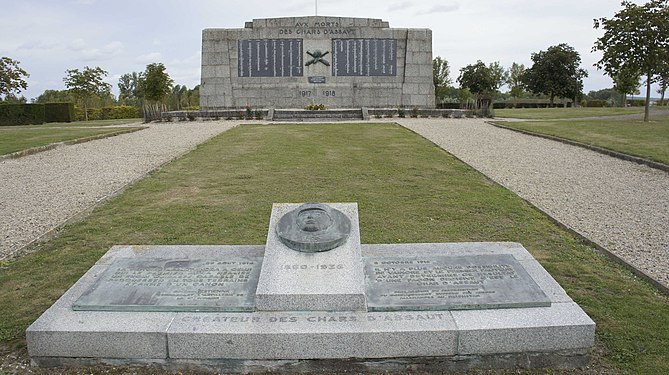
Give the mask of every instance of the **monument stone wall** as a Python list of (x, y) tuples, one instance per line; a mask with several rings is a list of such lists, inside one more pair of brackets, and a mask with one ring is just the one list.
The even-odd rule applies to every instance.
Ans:
[(428, 29), (390, 29), (388, 22), (378, 19), (309, 16), (252, 20), (242, 29), (203, 29), (200, 101), (202, 110), (250, 107), (259, 108), (303, 108), (310, 104), (323, 104), (329, 108), (358, 108), (362, 107), (385, 108), (409, 107), (434, 108), (435, 104), (432, 71), (432, 32)]

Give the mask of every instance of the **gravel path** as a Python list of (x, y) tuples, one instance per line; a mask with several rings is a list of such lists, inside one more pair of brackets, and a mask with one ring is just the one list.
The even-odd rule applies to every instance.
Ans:
[(622, 258), (669, 288), (669, 173), (618, 159), (578, 147), (498, 128), (476, 119), (392, 119), (423, 136), (546, 212), (562, 223)]
[(93, 205), (166, 162), (183, 154), (206, 140), (235, 126), (239, 122), (227, 121), (213, 122), (165, 123), (152, 124), (144, 130), (80, 144), (59, 147), (55, 149), (20, 158), (0, 161), (0, 260), (13, 258), (22, 247), (62, 224), (70, 218)]

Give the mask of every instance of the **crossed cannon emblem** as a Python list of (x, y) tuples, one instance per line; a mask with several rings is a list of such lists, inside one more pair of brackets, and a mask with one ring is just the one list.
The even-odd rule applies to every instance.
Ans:
[(307, 62), (306, 62), (305, 66), (309, 66), (316, 63), (320, 62), (327, 66), (330, 66), (330, 63), (326, 60), (324, 58), (329, 52), (330, 51), (323, 52), (319, 49), (315, 49), (313, 52), (307, 51), (307, 54), (313, 58)]

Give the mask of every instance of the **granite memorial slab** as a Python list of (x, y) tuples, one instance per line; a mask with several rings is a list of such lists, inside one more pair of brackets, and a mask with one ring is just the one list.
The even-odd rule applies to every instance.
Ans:
[[(289, 373), (334, 370), (332, 363), (340, 363), (359, 372), (409, 369), (440, 372), (481, 367), (488, 368), (580, 367), (587, 364), (588, 352), (594, 341), (595, 324), (520, 243), (430, 243), (361, 245), (356, 203), (273, 205), (266, 245), (115, 246), (25, 332), (32, 363), (43, 367), (92, 365), (97, 363), (132, 365), (151, 364), (171, 370), (197, 369), (229, 373), (280, 371)], [(293, 224), (280, 226), (283, 218)]]
[(506, 254), (493, 255), (443, 256), (405, 257), (385, 257), (365, 258), (365, 270), (367, 286), (368, 311), (439, 310), (476, 309), (550, 306), (550, 300), (513, 256)]

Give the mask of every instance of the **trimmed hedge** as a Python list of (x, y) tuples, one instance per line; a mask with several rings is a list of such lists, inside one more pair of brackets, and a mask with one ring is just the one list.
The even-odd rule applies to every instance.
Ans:
[(43, 124), (45, 121), (45, 106), (42, 104), (0, 104), (0, 125), (28, 125)]
[(644, 107), (646, 103), (646, 100), (640, 100), (634, 99), (636, 100), (628, 100), (629, 105), (633, 107)]
[[(91, 120), (126, 119), (143, 117), (140, 108), (129, 106), (111, 106), (113, 107), (95, 108), (88, 108), (88, 119)], [(80, 107), (75, 107), (75, 117), (77, 121), (82, 121), (85, 119), (84, 114), (84, 110)]]
[(44, 103), (45, 109), (45, 122), (49, 123), (56, 122), (71, 122), (75, 120), (75, 112), (73, 103)]
[(584, 107), (607, 107), (609, 104), (607, 100), (589, 100), (585, 101), (585, 100), (580, 103)]

